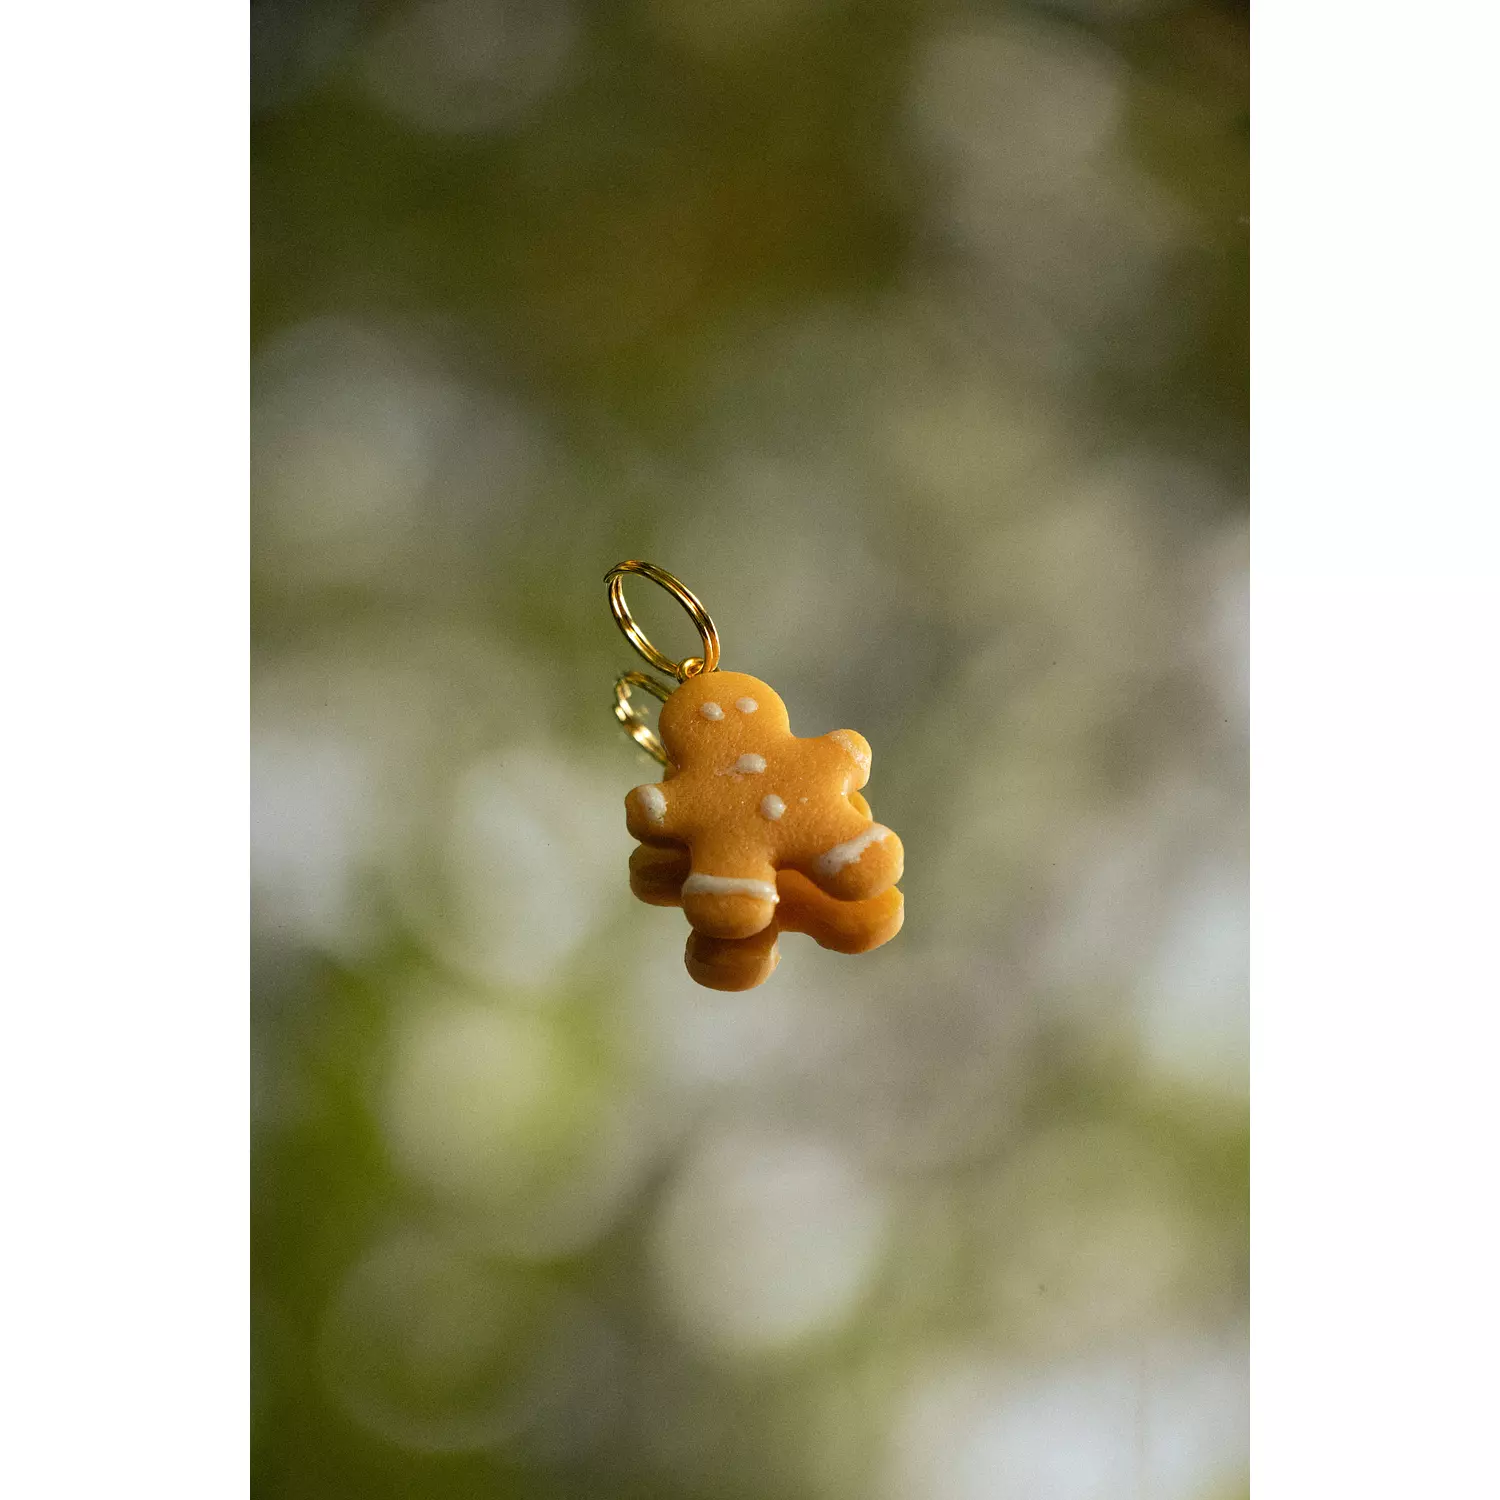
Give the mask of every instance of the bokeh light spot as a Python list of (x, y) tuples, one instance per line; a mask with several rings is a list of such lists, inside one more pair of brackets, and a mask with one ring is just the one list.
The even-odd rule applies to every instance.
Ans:
[(546, 97), (561, 79), (578, 25), (568, 0), (416, 0), (395, 13), (376, 34), (364, 58), (364, 84), (373, 101), (404, 123), (432, 133), (458, 135), (483, 134), (514, 126)]
[(738, 1130), (712, 1138), (695, 1152), (669, 1191), (655, 1231), (656, 1262), (663, 1294), (686, 1331), (705, 1348), (733, 1354), (772, 1353), (837, 1328), (853, 1311), (877, 1267), (886, 1239), (890, 1208), (884, 1192), (837, 1152), (821, 1142)]
[(432, 1452), (463, 1452), (489, 1447), (526, 1427), (556, 1395), (564, 1364), (558, 1360), (559, 1345), (569, 1332), (567, 1306), (548, 1283), (524, 1273), (484, 1264), (420, 1230), (400, 1230), (376, 1246), (350, 1272), (327, 1309), (320, 1348), (322, 1377), (332, 1398), (362, 1426), (397, 1446)]

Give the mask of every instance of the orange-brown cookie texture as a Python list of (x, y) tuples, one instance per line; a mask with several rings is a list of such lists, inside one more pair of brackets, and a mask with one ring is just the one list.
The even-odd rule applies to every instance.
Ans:
[(774, 921), (761, 931), (746, 938), (731, 939), (715, 938), (696, 931), (690, 933), (685, 952), (685, 965), (691, 978), (701, 986), (725, 992), (736, 992), (755, 988), (769, 978), (780, 961), (777, 925)]
[(642, 843), (659, 846), (684, 845), (691, 865), (682, 885), (682, 907), (695, 930), (711, 938), (740, 939), (759, 933), (771, 923), (779, 900), (778, 871), (795, 871), (836, 901), (865, 902), (891, 888), (902, 875), (903, 853), (900, 839), (851, 798), (868, 780), (872, 752), (862, 736), (846, 729), (806, 740), (792, 734), (785, 704), (768, 685), (746, 674), (716, 671), (689, 678), (670, 695), (660, 713), (659, 732), (672, 766), (663, 782), (635, 788), (626, 799), (628, 830)]
[[(767, 980), (779, 961), (778, 936), (781, 931), (802, 932), (827, 949), (848, 954), (865, 953), (891, 939), (901, 929), (904, 913), (903, 895), (895, 886), (866, 901), (842, 902), (830, 897), (796, 871), (783, 869), (776, 878), (779, 900), (773, 920), (760, 932), (744, 938), (719, 938), (697, 931), (690, 933), (684, 961), (691, 977), (704, 986), (720, 990), (747, 990)], [(673, 906), (682, 905), (681, 887), (691, 871), (686, 848), (641, 845), (630, 858), (631, 889), (638, 898), (652, 905)]]

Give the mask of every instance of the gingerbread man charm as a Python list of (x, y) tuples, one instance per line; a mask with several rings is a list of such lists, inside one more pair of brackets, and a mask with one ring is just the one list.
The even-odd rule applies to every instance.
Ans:
[[(717, 670), (718, 638), (700, 603), (675, 579), (646, 563), (622, 564), (609, 575), (615, 618), (647, 659), (673, 672), (681, 684), (669, 692), (637, 672), (616, 683), (617, 718), (667, 768), (663, 781), (636, 787), (626, 798), (627, 828), (642, 846), (631, 859), (632, 890), (649, 904), (681, 906), (693, 930), (686, 955), (689, 971), (699, 983), (722, 989), (746, 989), (767, 978), (778, 960), (777, 933), (800, 930), (836, 952), (863, 952), (892, 938), (901, 925), (903, 848), (895, 832), (874, 820), (860, 790), (868, 781), (872, 751), (862, 736), (847, 729), (808, 739), (793, 735), (784, 701), (767, 684), (747, 674)], [(630, 619), (619, 585), (625, 572), (644, 572), (688, 604), (704, 640), (705, 655), (679, 664), (659, 656)], [(647, 687), (663, 698), (658, 741), (628, 706), (627, 683)]]

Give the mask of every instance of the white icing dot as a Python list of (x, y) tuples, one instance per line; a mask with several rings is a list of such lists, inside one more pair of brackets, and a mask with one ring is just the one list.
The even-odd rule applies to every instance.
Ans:
[(667, 808), (665, 796), (660, 786), (655, 784), (649, 784), (638, 789), (638, 797), (644, 811), (653, 824), (659, 825), (663, 823)]
[(818, 857), (817, 866), (822, 873), (831, 875), (859, 860), (870, 845), (882, 841), (890, 835), (890, 829), (873, 822), (865, 831), (850, 840), (835, 846)]
[(772, 821), (779, 820), (785, 812), (786, 805), (780, 797), (774, 794), (769, 794), (762, 799), (760, 805), (760, 812), (763, 817)]
[(749, 714), (756, 712), (758, 708), (758, 704), (756, 700), (748, 696), (740, 698), (735, 705), (742, 713)]
[(700, 713), (707, 719), (716, 721), (724, 719), (724, 711), (718, 703), (711, 701), (705, 701), (700, 707)]
[(766, 769), (767, 762), (761, 755), (753, 753), (743, 754), (732, 766), (717, 774), (724, 775), (746, 775), (763, 773)]
[(684, 895), (747, 895), (775, 903), (779, 899), (777, 889), (773, 883), (755, 879), (717, 876), (705, 874), (693, 873), (683, 882), (682, 891)]

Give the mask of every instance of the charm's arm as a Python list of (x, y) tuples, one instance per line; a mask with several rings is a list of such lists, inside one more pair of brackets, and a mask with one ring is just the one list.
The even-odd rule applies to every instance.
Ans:
[(629, 861), (631, 891), (640, 901), (659, 906), (680, 906), (682, 901), (682, 885), (691, 871), (691, 855), (683, 846), (656, 846), (642, 844), (633, 851)]
[(856, 731), (844, 729), (834, 731), (823, 737), (838, 747), (844, 759), (853, 764), (853, 773), (850, 785), (850, 791), (857, 791), (868, 783), (872, 760), (872, 751), (867, 740)]
[(625, 799), (628, 829), (631, 835), (643, 843), (657, 844), (681, 842), (681, 835), (673, 815), (673, 786), (666, 782), (648, 784), (634, 788)]

